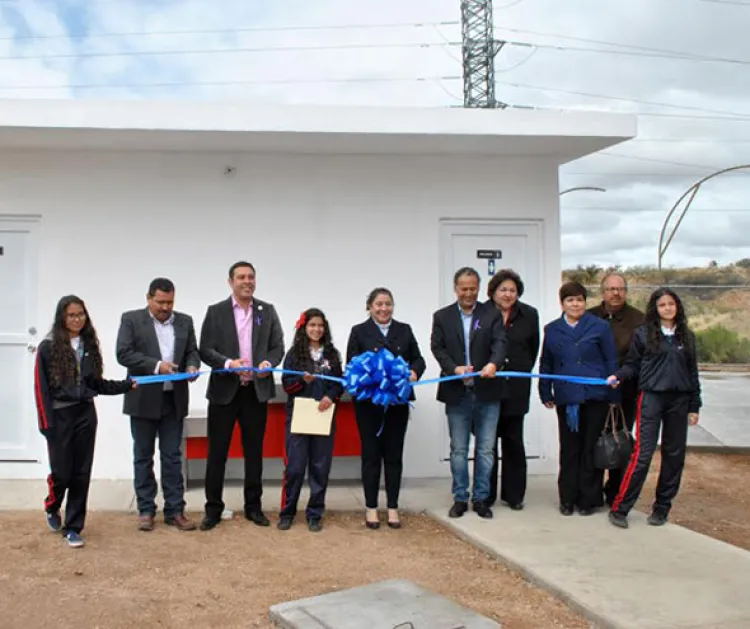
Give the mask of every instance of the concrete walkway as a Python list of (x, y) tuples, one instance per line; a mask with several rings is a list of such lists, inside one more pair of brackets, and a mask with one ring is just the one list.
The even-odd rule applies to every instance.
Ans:
[[(746, 629), (750, 624), (750, 553), (671, 524), (661, 528), (648, 527), (644, 515), (633, 513), (629, 530), (616, 529), (608, 523), (605, 515), (562, 517), (557, 511), (555, 477), (530, 477), (527, 508), (517, 513), (498, 505), (493, 521), (481, 520), (472, 512), (455, 521), (446, 517), (450, 503), (449, 480), (406, 482), (400, 503), (406, 511), (427, 511), (466, 540), (511, 566), (532, 582), (554, 593), (601, 627), (613, 628), (708, 629)], [(91, 510), (133, 512), (134, 501), (130, 483), (121, 481), (95, 481), (91, 488)], [(0, 510), (39, 509), (46, 484), (35, 481), (0, 481)], [(363, 509), (361, 490), (357, 485), (332, 485), (327, 505), (332, 510)], [(264, 503), (268, 512), (279, 510), (280, 486), (272, 485), (265, 487)], [(225, 491), (228, 508), (241, 512), (242, 488), (230, 485)], [(203, 501), (202, 489), (191, 489), (186, 496), (190, 512), (200, 512)], [(90, 523), (95, 526), (95, 514)]]
[(750, 373), (703, 372), (700, 375), (703, 393), (703, 405), (699, 425), (688, 431), (688, 446), (695, 449), (726, 451), (733, 449), (750, 451), (750, 396), (747, 391), (750, 386)]

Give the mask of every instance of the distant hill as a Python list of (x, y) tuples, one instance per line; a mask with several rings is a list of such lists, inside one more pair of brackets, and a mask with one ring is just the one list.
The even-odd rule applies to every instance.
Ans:
[(563, 281), (579, 281), (591, 291), (589, 301), (592, 306), (602, 300), (598, 289), (602, 278), (607, 272), (618, 271), (627, 278), (629, 287), (629, 303), (644, 310), (651, 292), (660, 286), (669, 286), (682, 298), (691, 326), (698, 334), (699, 358), (702, 362), (719, 363), (750, 363), (750, 258), (746, 258), (722, 267), (714, 262), (706, 267), (657, 269), (651, 266), (606, 269), (593, 265), (563, 270)]

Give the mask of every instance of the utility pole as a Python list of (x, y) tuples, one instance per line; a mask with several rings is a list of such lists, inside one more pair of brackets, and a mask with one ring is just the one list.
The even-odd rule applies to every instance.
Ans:
[(492, 0), (461, 0), (462, 43), (464, 101), (464, 108), (505, 108), (507, 104), (496, 100), (494, 58), (506, 42), (494, 40)]

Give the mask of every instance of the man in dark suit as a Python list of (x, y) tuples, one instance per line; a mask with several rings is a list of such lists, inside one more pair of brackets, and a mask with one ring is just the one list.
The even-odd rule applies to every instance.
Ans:
[(474, 510), (482, 518), (492, 518), (492, 512), (488, 503), (490, 476), (493, 464), (493, 453), (500, 407), (501, 388), (494, 379), (497, 371), (505, 362), (506, 342), (502, 319), (498, 309), (477, 304), (480, 281), (479, 274), (472, 268), (465, 267), (458, 270), (454, 277), (454, 290), (458, 301), (434, 313), (431, 340), (431, 349), (441, 368), (441, 376), (466, 374), (481, 369), (481, 376), (440, 383), (438, 387), (437, 399), (445, 404), (450, 434), (450, 461), (453, 484), (454, 503), (449, 512), (450, 517), (461, 517), (468, 510), (469, 494), (469, 477), (468, 452), (470, 433), (474, 427), (478, 460), (475, 464), (474, 482), (471, 496)]
[[(207, 389), (208, 409), (208, 455), (205, 480), (206, 502), (201, 530), (211, 530), (219, 523), (224, 509), (223, 490), (226, 463), (235, 424), (239, 420), (245, 462), (244, 501), (244, 517), (260, 526), (268, 526), (269, 522), (261, 508), (263, 456), (263, 445), (267, 415), (267, 402), (275, 396), (275, 382), (270, 372), (256, 373), (247, 371), (230, 373), (212, 373)], [(203, 322), (200, 343), (201, 359), (213, 369), (252, 367), (266, 370), (280, 364), (284, 356), (283, 334), (278, 316), (273, 305), (254, 298), (256, 283), (256, 273), (253, 265), (243, 261), (231, 265), (228, 281), (232, 294), (229, 298), (209, 307)]]
[[(181, 448), (184, 419), (188, 412), (189, 398), (188, 381), (174, 381), (135, 388), (125, 395), (123, 412), (131, 417), (131, 429), (134, 445), (134, 483), (139, 513), (139, 529), (145, 531), (154, 530), (157, 487), (153, 469), (155, 442), (158, 435), (161, 460), (161, 479), (164, 498), (164, 522), (181, 530), (194, 530), (197, 526), (184, 515), (185, 506)], [(147, 308), (127, 312), (122, 315), (116, 346), (117, 361), (127, 369), (128, 377), (179, 372), (198, 372), (200, 361), (192, 318), (185, 314), (173, 311), (175, 286), (168, 278), (157, 278), (150, 283), (147, 296)]]

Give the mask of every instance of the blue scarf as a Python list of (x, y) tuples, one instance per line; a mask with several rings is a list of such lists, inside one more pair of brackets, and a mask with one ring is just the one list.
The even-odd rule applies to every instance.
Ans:
[(579, 432), (580, 405), (576, 404), (574, 405), (566, 405), (566, 421), (568, 426), (572, 432)]

